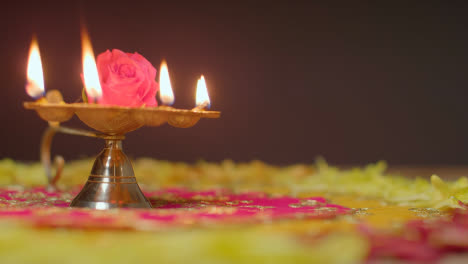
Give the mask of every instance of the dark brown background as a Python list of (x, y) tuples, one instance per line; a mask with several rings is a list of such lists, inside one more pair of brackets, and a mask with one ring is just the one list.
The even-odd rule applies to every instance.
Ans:
[[(125, 143), (127, 153), (133, 157), (146, 156), (177, 161), (218, 160), (229, 158), (239, 161), (258, 159), (277, 164), (312, 162), (319, 154), (334, 164), (362, 164), (383, 159), (393, 164), (447, 165), (468, 164), (468, 36), (467, 9), (462, 1), (439, 2), (393, 1), (387, 5), (352, 1), (344, 5), (329, 5), (288, 1), (284, 3), (215, 2), (133, 1), (80, 1), (16, 1), (2, 6), (1, 76), (2, 84), (0, 116), (1, 128), (0, 158), (7, 157), (24, 160), (37, 160), (40, 136), (46, 125), (35, 113), (22, 109), (22, 102), (29, 99), (24, 90), (26, 63), (31, 35), (37, 33), (45, 72), (46, 89), (60, 89), (68, 102), (78, 99), (82, 88), (80, 79), (81, 63), (79, 30), (80, 16), (85, 17), (96, 54), (112, 48), (141, 53), (158, 68), (162, 57), (167, 59), (176, 97), (175, 107), (193, 107), (196, 81), (202, 72), (206, 77), (212, 101), (212, 109), (223, 111), (220, 120), (202, 120), (195, 128), (179, 129), (166, 126), (159, 128), (144, 128), (129, 134)], [(99, 140), (58, 135), (53, 152), (64, 154), (67, 159), (96, 154), (103, 145)], [(81, 126), (76, 120), (69, 125)]]

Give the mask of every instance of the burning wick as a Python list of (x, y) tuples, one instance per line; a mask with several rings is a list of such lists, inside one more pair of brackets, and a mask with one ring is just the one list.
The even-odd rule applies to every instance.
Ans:
[(27, 68), (27, 75), (26, 92), (33, 98), (39, 98), (39, 101), (44, 95), (44, 81), (42, 65), (41, 58), (37, 41), (34, 36), (31, 43), (30, 49)]
[(199, 105), (198, 105), (191, 110), (194, 111), (202, 111), (206, 109), (204, 108), (207, 108), (210, 104), (209, 102), (205, 101), (205, 102)]
[(37, 98), (36, 102), (40, 103), (59, 104), (64, 102), (62, 95), (58, 90), (51, 90), (45, 93), (43, 72), (41, 58), (37, 41), (36, 37), (33, 37), (31, 44), (28, 62), (27, 71), (27, 78), (26, 91), (32, 98)]
[(82, 54), (83, 72), (83, 76), (87, 98), (88, 102), (95, 103), (101, 98), (102, 94), (102, 89), (100, 83), (98, 72), (96, 64), (93, 50), (89, 36), (87, 30), (83, 27), (81, 32), (82, 42)]
[(163, 106), (169, 106), (173, 104), (174, 102), (174, 95), (172, 89), (172, 87), (169, 75), (168, 70), (167, 64), (165, 60), (163, 60), (160, 67), (159, 83), (160, 87), (159, 96)]
[(42, 91), (40, 91), (40, 89), (38, 86), (34, 81), (30, 81), (28, 80), (26, 84), (26, 89), (27, 93), (31, 95), (34, 99), (40, 100), (43, 98), (44, 94), (44, 92)]
[(207, 89), (205, 80), (203, 74), (200, 79), (199, 79), (197, 83), (196, 98), (196, 107), (191, 110), (193, 111), (202, 111), (206, 108), (210, 108), (210, 100)]

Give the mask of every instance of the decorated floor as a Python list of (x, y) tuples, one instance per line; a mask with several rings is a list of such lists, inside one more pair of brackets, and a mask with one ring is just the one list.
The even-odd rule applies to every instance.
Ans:
[(384, 163), (373, 164), (363, 168), (337, 169), (320, 160), (316, 164), (281, 167), (271, 166), (258, 161), (240, 164), (229, 161), (218, 163), (199, 162), (195, 164), (173, 163), (148, 159), (139, 159), (134, 162), (135, 172), (142, 188), (153, 205), (153, 209), (127, 209), (103, 211), (68, 208), (69, 204), (87, 178), (92, 161), (84, 160), (66, 163), (63, 175), (55, 189), (46, 186), (46, 178), (40, 164), (28, 164), (5, 160), (0, 161), (0, 263), (268, 263), (465, 263), (468, 259), (468, 216), (465, 205), (468, 201), (468, 179), (463, 177), (444, 182), (444, 175), (421, 178), (389, 174)]

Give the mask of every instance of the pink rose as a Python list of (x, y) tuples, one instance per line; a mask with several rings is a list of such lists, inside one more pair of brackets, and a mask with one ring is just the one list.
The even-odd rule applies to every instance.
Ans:
[(113, 49), (112, 52), (108, 50), (98, 55), (96, 62), (102, 90), (102, 97), (98, 100), (98, 104), (137, 107), (144, 105), (147, 106), (157, 106), (156, 94), (159, 89), (159, 84), (155, 81), (156, 75), (156, 70), (151, 63), (138, 53), (125, 53), (121, 50)]

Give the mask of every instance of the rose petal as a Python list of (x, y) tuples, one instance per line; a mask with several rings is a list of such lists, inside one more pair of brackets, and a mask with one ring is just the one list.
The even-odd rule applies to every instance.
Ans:
[(138, 107), (142, 105), (151, 106), (157, 106), (157, 102), (155, 96), (160, 87), (155, 80), (157, 71), (151, 64), (151, 63), (138, 53), (126, 53), (117, 49), (108, 50), (100, 54), (97, 58), (97, 66), (100, 78), (103, 93), (102, 97), (99, 101), (100, 104), (109, 105), (118, 105), (123, 106)]

